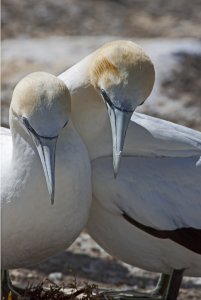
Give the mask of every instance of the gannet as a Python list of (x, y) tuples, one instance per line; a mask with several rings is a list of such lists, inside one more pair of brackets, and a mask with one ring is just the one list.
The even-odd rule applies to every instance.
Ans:
[(13, 93), (9, 114), (10, 129), (1, 128), (1, 153), (2, 157), (1, 174), (1, 208), (2, 212), (1, 227), (2, 255), (1, 264), (3, 269), (9, 269), (22, 267), (39, 262), (71, 245), (86, 224), (91, 203), (91, 168), (87, 150), (73, 126), (70, 117), (70, 94), (64, 83), (53, 75), (43, 72), (36, 72), (27, 76), (18, 83)]
[[(72, 118), (75, 126), (86, 145), (92, 162), (93, 195), (92, 208), (87, 227), (90, 234), (107, 252), (130, 264), (150, 271), (164, 273), (157, 292), (164, 295), (164, 299), (176, 299), (183, 275), (196, 276), (201, 276), (201, 158), (201, 133), (163, 120), (134, 112), (135, 108), (144, 102), (151, 92), (154, 82), (154, 68), (152, 63), (141, 47), (129, 41), (117, 41), (106, 44), (66, 71), (59, 76), (69, 87), (72, 99)], [(118, 177), (114, 178), (112, 170), (112, 154), (115, 177), (118, 171), (120, 158), (124, 147), (124, 156), (121, 162)], [(150, 293), (150, 298), (154, 299), (154, 295)]]

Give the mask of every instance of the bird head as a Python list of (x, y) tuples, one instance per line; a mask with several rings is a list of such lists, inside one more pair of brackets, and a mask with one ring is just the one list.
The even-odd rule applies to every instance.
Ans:
[(122, 41), (109, 42), (99, 49), (94, 54), (90, 68), (90, 80), (95, 89), (101, 94), (102, 98), (106, 105), (110, 120), (112, 132), (113, 146), (113, 164), (115, 177), (116, 177), (123, 149), (126, 133), (132, 114), (138, 106), (144, 103), (144, 102), (151, 92), (154, 84), (155, 76), (154, 67), (150, 59), (146, 54), (141, 47), (130, 41)]
[(56, 145), (59, 134), (63, 127), (67, 125), (69, 119), (71, 106), (70, 105), (70, 94), (65, 84), (59, 79), (53, 75), (43, 72), (35, 72), (27, 76), (20, 81), (15, 88), (13, 94), (10, 108), (12, 115), (21, 126), (25, 130), (28, 132), (34, 143), (38, 152), (44, 172), (52, 204), (54, 203), (55, 181), (55, 163)]

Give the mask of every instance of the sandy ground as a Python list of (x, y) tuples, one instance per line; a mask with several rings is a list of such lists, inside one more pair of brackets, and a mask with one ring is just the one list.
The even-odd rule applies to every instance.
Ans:
[(2, 0), (2, 29), (3, 27), (2, 38), (15, 37), (18, 35), (37, 37), (43, 37), (55, 35), (102, 35), (106, 33), (110, 35), (137, 37), (192, 37), (201, 38), (201, 28), (200, 24), (201, 14), (201, 0), (170, 0), (166, 1), (160, 0), (84, 0), (49, 0), (44, 2), (39, 0), (32, 1), (22, 0)]
[[(18, 80), (31, 71), (43, 70), (58, 74), (106, 41), (120, 37), (127, 37), (140, 43), (151, 56), (155, 64), (157, 76), (154, 91), (144, 107), (140, 108), (141, 111), (201, 130), (201, 47), (200, 43), (201, 33), (200, 21), (201, 17), (201, 1), (194, 0), (190, 1), (184, 0), (175, 1), (149, 0), (134, 1), (128, 0), (109, 1), (75, 0), (48, 0), (45, 5), (42, 1), (10, 0), (3, 0), (2, 5), (2, 96), (2, 124), (8, 127), (8, 109), (13, 89)], [(69, 283), (76, 276), (78, 283), (93, 282), (101, 286), (126, 289), (138, 288), (142, 289), (154, 287), (159, 274), (143, 271), (125, 264), (110, 256), (102, 249), (84, 232), (69, 249), (51, 258), (44, 262), (25, 269), (12, 270), (11, 275), (14, 283), (25, 286), (29, 283), (36, 283), (46, 278), (59, 283)], [(201, 278), (185, 278), (182, 287), (179, 297), (180, 300), (192, 299), (197, 300), (201, 299)]]

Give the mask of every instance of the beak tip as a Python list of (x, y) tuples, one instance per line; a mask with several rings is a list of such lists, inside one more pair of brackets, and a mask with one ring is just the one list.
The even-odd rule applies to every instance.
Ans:
[(114, 170), (114, 179), (116, 179), (118, 174), (118, 171)]
[(53, 189), (51, 193), (50, 192), (51, 200), (51, 205), (54, 205), (55, 194)]
[(50, 182), (47, 182), (49, 196), (50, 196), (51, 205), (54, 205), (55, 196), (54, 183)]
[(115, 180), (117, 178), (119, 166), (122, 153), (122, 152), (121, 150), (118, 154), (114, 154), (113, 157), (113, 164), (114, 176)]

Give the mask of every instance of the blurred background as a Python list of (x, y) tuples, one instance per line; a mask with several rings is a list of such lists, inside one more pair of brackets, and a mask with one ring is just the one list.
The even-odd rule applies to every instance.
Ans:
[[(147, 102), (138, 110), (148, 114), (176, 122), (201, 131), (201, 0), (171, 0), (167, 1), (159, 0), (61, 0), (54, 1), (50, 0), (42, 1), (36, 0), (2, 0), (2, 78), (1, 109), (3, 126), (8, 126), (8, 110), (14, 86), (23, 76), (33, 71), (43, 70), (57, 75), (78, 61), (105, 42), (117, 39), (129, 39), (138, 43), (143, 47), (153, 60), (156, 71), (156, 81), (154, 89)], [(29, 282), (36, 282), (46, 277), (58, 283), (66, 282), (76, 274), (78, 281), (90, 281), (106, 287), (130, 288), (135, 287), (143, 288), (147, 286), (153, 288), (158, 275), (143, 271), (129, 266), (109, 256), (88, 237), (87, 233), (83, 233), (76, 241), (71, 248), (41, 264), (29, 268), (12, 271), (12, 278), (15, 283), (27, 285), (27, 277)], [(185, 278), (180, 299), (201, 299), (201, 279)]]

